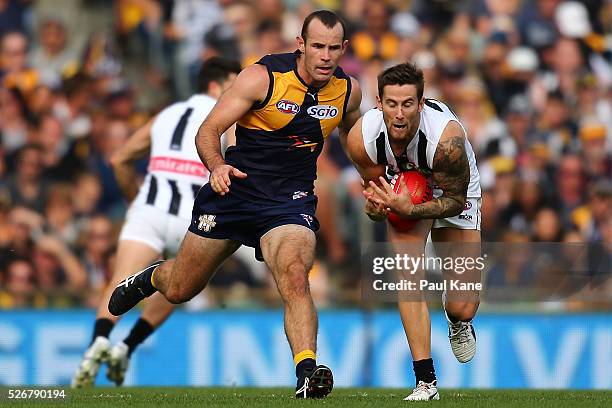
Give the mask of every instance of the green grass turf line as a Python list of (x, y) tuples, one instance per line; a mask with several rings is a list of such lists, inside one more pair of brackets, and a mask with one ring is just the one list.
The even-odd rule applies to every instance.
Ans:
[[(67, 398), (63, 400), (7, 400), (8, 387), (1, 387), (0, 392), (0, 406), (9, 408), (17, 407), (126, 407), (160, 408), (165, 407), (227, 407), (231, 408), (270, 407), (286, 407), (313, 406), (325, 408), (372, 407), (378, 408), (403, 407), (415, 403), (402, 400), (411, 390), (403, 389), (355, 388), (335, 389), (328, 398), (321, 400), (295, 400), (292, 396), (293, 390), (286, 388), (186, 388), (140, 387), (108, 388), (104, 387), (81, 390), (65, 389)], [(441, 400), (429, 402), (436, 407), (474, 408), (479, 407), (553, 408), (566, 407), (612, 407), (612, 391), (521, 390), (441, 389)], [(23, 389), (29, 387), (14, 387)]]

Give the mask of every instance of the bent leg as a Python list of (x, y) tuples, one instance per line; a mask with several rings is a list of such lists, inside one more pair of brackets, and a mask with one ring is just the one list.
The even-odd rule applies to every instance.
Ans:
[(156, 289), (160, 292), (172, 303), (182, 303), (188, 301), (204, 289), (214, 274), (216, 270), (226, 258), (236, 251), (241, 244), (235, 241), (229, 240), (205, 238), (188, 231), (181, 245), (176, 258), (167, 260), (158, 266), (155, 270), (152, 281)]
[(284, 322), (286, 335), (294, 356), (304, 350), (311, 350), (316, 352), (316, 339), (318, 323), (316, 310), (311, 297), (309, 286), (308, 277), (314, 258), (316, 240), (314, 232), (304, 226), (291, 224), (279, 226), (267, 232), (261, 239), (260, 243), (264, 259), (272, 273), (284, 304)]

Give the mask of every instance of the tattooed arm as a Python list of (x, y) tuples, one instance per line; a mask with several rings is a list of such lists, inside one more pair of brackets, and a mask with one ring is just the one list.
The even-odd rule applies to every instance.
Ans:
[(451, 121), (446, 127), (438, 144), (433, 161), (433, 174), (434, 184), (443, 191), (443, 196), (422, 204), (414, 205), (409, 218), (429, 219), (446, 218), (458, 215), (462, 212), (465, 204), (470, 177), (470, 169), (465, 147), (465, 137), (463, 129), (456, 121)]
[(463, 130), (457, 122), (451, 121), (446, 127), (438, 144), (433, 161), (433, 177), (435, 185), (444, 191), (442, 196), (422, 204), (413, 204), (407, 195), (395, 193), (390, 185), (380, 176), (379, 181), (382, 188), (377, 187), (371, 180), (370, 185), (375, 192), (365, 196), (377, 204), (405, 218), (412, 219), (435, 219), (452, 217), (462, 213), (465, 203), (470, 176), (469, 164), (465, 148), (465, 138)]

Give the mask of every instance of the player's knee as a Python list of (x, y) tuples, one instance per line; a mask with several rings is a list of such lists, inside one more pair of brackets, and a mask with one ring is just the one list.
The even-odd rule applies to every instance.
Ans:
[(284, 292), (284, 297), (288, 299), (299, 298), (308, 295), (308, 281), (307, 272), (304, 264), (300, 262), (292, 262), (287, 267), (285, 271), (285, 275), (282, 280), (284, 288), (282, 288), (282, 292)]
[(179, 304), (184, 303), (190, 300), (193, 296), (192, 294), (180, 288), (170, 288), (165, 295), (166, 299), (173, 304)]
[(478, 303), (466, 302), (449, 302), (446, 307), (447, 313), (455, 319), (462, 321), (468, 321), (474, 318), (478, 307)]

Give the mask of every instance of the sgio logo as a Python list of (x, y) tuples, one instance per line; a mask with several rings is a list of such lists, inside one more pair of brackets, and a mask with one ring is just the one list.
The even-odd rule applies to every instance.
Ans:
[(319, 119), (329, 119), (333, 118), (337, 116), (339, 111), (336, 107), (328, 105), (317, 105), (308, 108), (307, 111), (308, 115), (314, 118)]
[(276, 103), (276, 108), (281, 112), (287, 114), (292, 114), (294, 115), (300, 112), (300, 106), (296, 103), (292, 101), (288, 100), (281, 100)]

